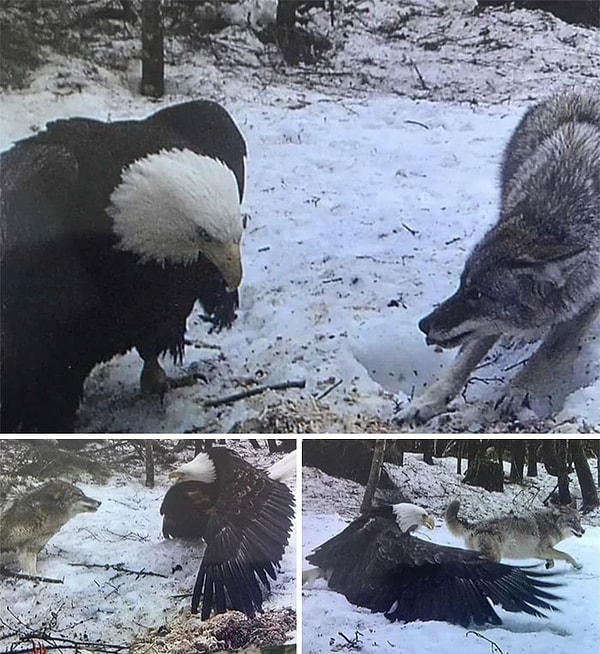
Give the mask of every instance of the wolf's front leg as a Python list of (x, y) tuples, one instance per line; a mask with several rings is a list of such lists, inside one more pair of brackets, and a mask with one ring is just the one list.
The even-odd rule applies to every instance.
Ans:
[(29, 575), (33, 576), (37, 575), (37, 551), (24, 547), (17, 549), (17, 557), (21, 571)]
[(399, 412), (394, 421), (399, 423), (422, 424), (434, 417), (448, 410), (448, 404), (462, 389), (472, 371), (497, 340), (498, 336), (494, 335), (466, 342), (461, 348), (452, 364), (445, 370), (441, 378), (429, 385), (423, 393), (413, 400), (409, 406)]
[(578, 346), (581, 338), (586, 332), (600, 310), (600, 301), (597, 301), (581, 312), (570, 319), (558, 324), (551, 328), (540, 346), (531, 357), (524, 368), (516, 375), (508, 390), (495, 407), (498, 416), (502, 418), (513, 417), (524, 407), (529, 407), (529, 396), (535, 394), (536, 388), (547, 384), (556, 379), (557, 375), (570, 376), (572, 372), (572, 367), (579, 350)]
[(558, 550), (553, 547), (549, 547), (542, 555), (542, 558), (546, 558), (546, 562), (545, 567), (548, 569), (554, 567), (554, 560), (563, 560), (569, 563), (574, 568), (578, 570), (582, 568), (583, 566), (569, 554), (560, 550)]

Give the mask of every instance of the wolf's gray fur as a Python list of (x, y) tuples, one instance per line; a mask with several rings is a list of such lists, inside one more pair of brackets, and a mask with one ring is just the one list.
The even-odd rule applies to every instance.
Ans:
[(575, 505), (561, 506), (546, 510), (535, 511), (526, 516), (518, 516), (510, 515), (472, 523), (458, 517), (460, 501), (453, 501), (448, 506), (445, 514), (446, 524), (453, 535), (463, 538), (467, 547), (480, 552), (485, 558), (498, 562), (503, 558), (515, 559), (534, 558), (546, 559), (546, 568), (552, 568), (555, 560), (565, 560), (578, 570), (582, 566), (570, 555), (554, 548), (557, 543), (572, 535), (580, 537), (585, 533)]
[(74, 516), (79, 513), (96, 511), (101, 502), (87, 496), (79, 489), (72, 484), (61, 481), (50, 481), (15, 500), (0, 518), (0, 550), (16, 550), (18, 560), (21, 570), (35, 576), (37, 567), (37, 554), (58, 531)]
[(476, 246), (466, 262), (458, 291), (418, 323), (428, 342), (446, 348), (462, 347), (442, 378), (428, 387), (401, 416), (401, 420), (423, 422), (446, 410), (447, 403), (459, 392), (473, 369), (501, 335), (511, 335), (544, 338), (543, 343), (515, 379), (505, 399), (503, 411), (521, 408), (536, 385), (552, 377), (558, 365), (568, 366), (575, 357), (579, 339), (585, 333), (600, 309), (600, 97), (577, 93), (566, 93), (550, 98), (527, 111), (506, 147), (503, 160), (501, 178), (502, 194), (500, 219)]

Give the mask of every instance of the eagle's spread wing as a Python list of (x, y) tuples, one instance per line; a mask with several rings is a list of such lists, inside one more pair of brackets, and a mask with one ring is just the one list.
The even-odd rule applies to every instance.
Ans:
[(437, 620), (465, 625), (490, 623), (501, 624), (500, 619), (489, 600), (509, 611), (526, 613), (537, 616), (543, 616), (539, 609), (553, 609), (549, 601), (558, 598), (546, 590), (557, 585), (544, 580), (544, 575), (525, 569), (483, 560), (477, 553), (427, 542), (401, 532), (391, 519), (366, 516), (354, 521), (342, 532), (316, 549), (306, 560), (327, 571), (330, 588), (344, 594), (350, 602), (383, 613), (392, 621)]
[(276, 579), (275, 567), (281, 559), (291, 531), (293, 511), (293, 495), (284, 484), (272, 480), (265, 474), (230, 452), (226, 469), (217, 462), (217, 470), (222, 474), (219, 495), (211, 514), (205, 537), (207, 547), (196, 580), (192, 601), (192, 611), (196, 612), (203, 596), (201, 618), (206, 619), (213, 607), (219, 613), (229, 608), (242, 611), (250, 616), (261, 610), (263, 598), (260, 582), (270, 589), (268, 578)]
[(204, 538), (206, 547), (194, 587), (191, 612), (197, 612), (200, 605), (202, 619), (206, 619), (213, 609), (219, 614), (229, 609), (240, 610), (250, 617), (262, 609), (263, 586), (269, 591), (269, 578), (276, 579), (276, 568), (283, 555), (292, 526), (294, 497), (283, 483), (273, 480), (267, 475), (225, 448), (214, 448), (209, 452), (216, 469), (216, 481), (210, 484), (197, 481), (185, 481), (175, 484), (166, 494), (161, 509), (163, 516), (163, 532), (166, 537)]

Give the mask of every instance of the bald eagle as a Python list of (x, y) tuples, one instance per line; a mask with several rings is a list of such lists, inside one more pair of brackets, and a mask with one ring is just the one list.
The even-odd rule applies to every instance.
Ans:
[(462, 625), (491, 623), (497, 625), (502, 623), (489, 600), (512, 612), (524, 612), (535, 616), (544, 617), (538, 609), (554, 609), (549, 601), (559, 598), (545, 590), (557, 585), (544, 580), (545, 575), (530, 570), (485, 560), (476, 552), (434, 544), (411, 535), (419, 526), (434, 527), (434, 521), (423, 508), (403, 503), (375, 508), (353, 521), (341, 532), (317, 548), (306, 558), (309, 563), (318, 567), (319, 571), (308, 571), (307, 579), (325, 576), (331, 589), (342, 594), (352, 603), (384, 614), (391, 621), (439, 620)]
[(197, 455), (195, 459), (181, 466), (170, 475), (178, 481), (166, 493), (160, 511), (163, 516), (163, 535), (167, 538), (181, 538), (204, 539), (206, 546), (194, 587), (191, 607), (192, 613), (196, 613), (202, 601), (201, 619), (208, 618), (212, 610), (220, 614), (229, 609), (240, 611), (251, 617), (262, 610), (265, 589), (270, 590), (269, 577), (274, 580), (292, 528), (294, 497), (282, 480), (295, 471), (295, 452), (290, 453), (266, 472), (261, 471), (225, 447), (215, 447)]
[(197, 299), (217, 328), (230, 325), (234, 319), (242, 273), (240, 246), (242, 223), (240, 207), (244, 192), (246, 147), (244, 138), (226, 110), (212, 101), (192, 101), (162, 109), (145, 119), (106, 123), (81, 117), (50, 122), (44, 131), (21, 141), (1, 155), (0, 211), (1, 217), (0, 283), (1, 307), (1, 431), (72, 432), (84, 381), (95, 365), (135, 347), (144, 361), (141, 377), (142, 391), (164, 394), (168, 380), (157, 358), (168, 351), (176, 361), (182, 359), (187, 319)]

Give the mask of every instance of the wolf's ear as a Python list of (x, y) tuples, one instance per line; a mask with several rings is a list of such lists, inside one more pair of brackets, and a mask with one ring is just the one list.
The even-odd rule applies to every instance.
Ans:
[(514, 257), (513, 269), (516, 273), (534, 275), (540, 281), (546, 282), (560, 289), (566, 282), (565, 278), (569, 273), (572, 265), (577, 263), (580, 255), (587, 250), (587, 245), (579, 243), (570, 244), (556, 243), (545, 244), (537, 243), (527, 243), (525, 248)]

